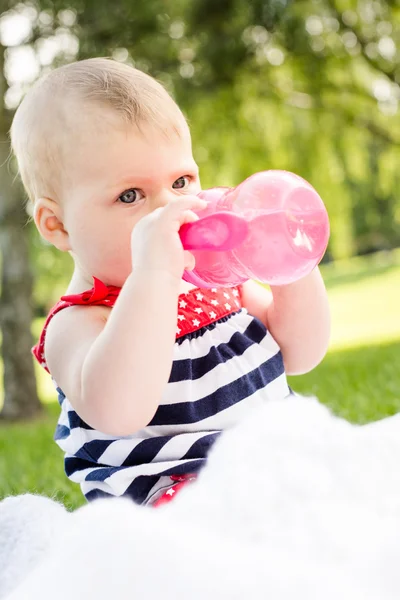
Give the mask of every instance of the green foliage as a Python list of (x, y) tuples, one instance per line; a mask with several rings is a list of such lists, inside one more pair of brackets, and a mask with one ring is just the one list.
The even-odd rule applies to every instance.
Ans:
[[(78, 41), (78, 53), (62, 48), (54, 60), (55, 65), (76, 58), (104, 55), (128, 62), (158, 77), (174, 95), (188, 117), (192, 128), (195, 156), (200, 166), (204, 187), (235, 184), (256, 171), (271, 168), (291, 170), (306, 178), (316, 187), (326, 204), (331, 218), (332, 231), (327, 259), (340, 259), (400, 245), (400, 177), (399, 168), (400, 122), (398, 115), (400, 68), (400, 12), (397, 1), (291, 0), (149, 0), (145, 2), (92, 0), (30, 0), (29, 4), (36, 12), (32, 33), (27, 40), (37, 51), (44, 38), (57, 39), (57, 35), (68, 33)], [(42, 257), (49, 249), (37, 244), (34, 250), (40, 272), (50, 273)], [(70, 267), (55, 260), (53, 272), (57, 277)], [(8, 0), (7, 7), (20, 10), (20, 0)]]
[(59, 299), (64, 293), (67, 285), (72, 275), (73, 267), (73, 261), (69, 254), (61, 252), (42, 239), (38, 233), (34, 225), (30, 222), (29, 227), (31, 257), (34, 270), (35, 281), (34, 296), (34, 303), (36, 310), (36, 316), (46, 316), (50, 309)]

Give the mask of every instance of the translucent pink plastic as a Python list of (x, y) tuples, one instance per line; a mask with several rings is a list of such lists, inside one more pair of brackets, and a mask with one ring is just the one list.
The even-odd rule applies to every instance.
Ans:
[(200, 212), (198, 221), (183, 226), (180, 231), (183, 246), (194, 254), (196, 261), (195, 269), (184, 273), (185, 280), (199, 287), (237, 286), (250, 278), (273, 285), (288, 284), (308, 274), (320, 261), (326, 249), (329, 237), (329, 219), (323, 202), (312, 186), (302, 178), (289, 172), (272, 170), (254, 174), (235, 188), (213, 188), (202, 192), (198, 195), (210, 202), (206, 209)]
[(206, 216), (193, 223), (183, 225), (179, 231), (182, 243), (185, 249), (190, 250), (211, 250), (226, 251), (235, 248), (241, 244), (249, 234), (249, 222), (241, 216), (231, 212), (225, 211), (221, 211)]

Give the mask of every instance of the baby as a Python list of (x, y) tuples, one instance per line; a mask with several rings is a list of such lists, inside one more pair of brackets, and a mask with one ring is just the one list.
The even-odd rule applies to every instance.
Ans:
[(73, 258), (75, 270), (65, 295), (50, 312), (34, 355), (53, 377), (62, 410), (54, 438), (65, 453), (66, 474), (80, 485), (87, 499), (126, 495), (138, 503), (157, 505), (169, 499), (205, 465), (208, 452), (222, 431), (233, 426), (255, 407), (271, 398), (284, 398), (291, 394), (285, 375), (308, 372), (321, 361), (328, 347), (330, 323), (327, 295), (318, 268), (298, 282), (266, 290), (250, 280), (238, 288), (198, 289), (182, 280), (183, 270), (194, 268), (193, 254), (183, 250), (178, 232), (183, 223), (194, 221), (207, 203), (196, 196), (201, 189), (198, 168), (192, 154), (190, 131), (181, 111), (162, 86), (151, 77), (131, 67), (108, 59), (96, 58), (70, 64), (52, 71), (30, 90), (16, 112), (11, 131), (12, 144), (37, 228), (44, 239)]

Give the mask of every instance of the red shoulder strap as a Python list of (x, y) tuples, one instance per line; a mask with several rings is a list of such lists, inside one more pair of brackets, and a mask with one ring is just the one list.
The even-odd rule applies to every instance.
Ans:
[(44, 369), (49, 372), (45, 359), (44, 348), (46, 332), (49, 323), (54, 316), (63, 309), (76, 305), (100, 305), (113, 306), (120, 292), (120, 288), (106, 285), (98, 279), (94, 277), (94, 284), (91, 289), (79, 294), (69, 295), (62, 296), (59, 302), (50, 310), (41, 333), (38, 343), (32, 349), (32, 353)]

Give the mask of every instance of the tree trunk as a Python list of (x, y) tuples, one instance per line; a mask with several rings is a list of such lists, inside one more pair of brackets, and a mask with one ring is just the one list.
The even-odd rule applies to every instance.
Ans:
[(29, 263), (27, 217), (24, 210), (20, 185), (14, 182), (8, 159), (10, 147), (8, 141), (9, 115), (4, 106), (4, 96), (6, 85), (3, 66), (4, 48), (0, 46), (0, 251), (2, 258), (2, 268), (0, 310), (0, 325), (2, 333), (2, 354), (4, 366), (4, 404), (0, 418), (10, 420), (31, 418), (39, 414), (42, 409), (37, 393), (31, 348), (33, 344), (31, 326), (33, 314), (32, 305), (32, 294), (33, 278)]

